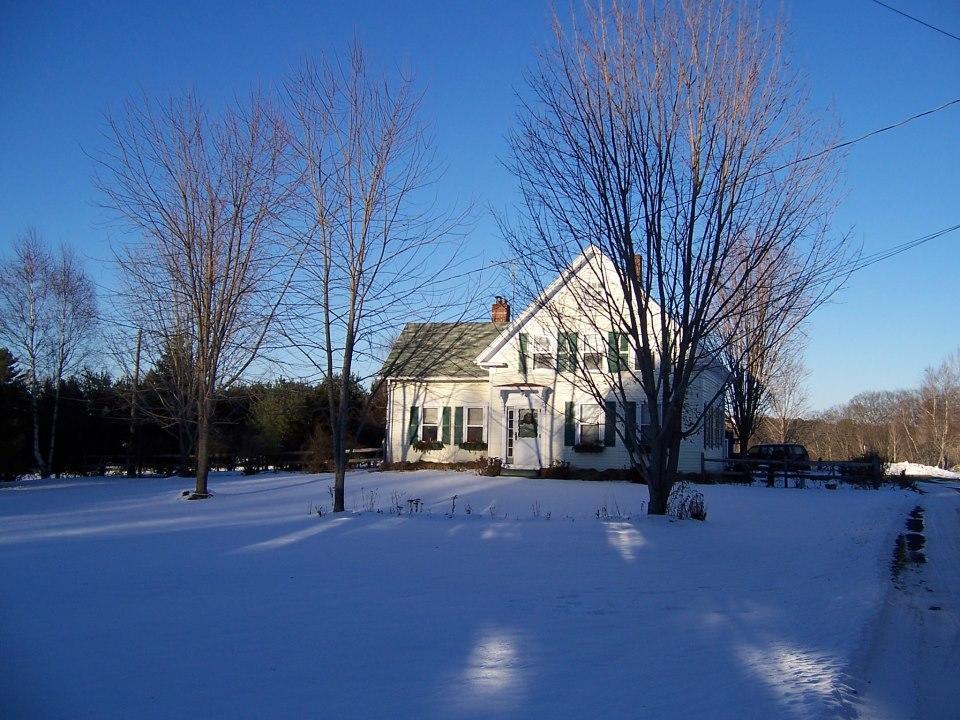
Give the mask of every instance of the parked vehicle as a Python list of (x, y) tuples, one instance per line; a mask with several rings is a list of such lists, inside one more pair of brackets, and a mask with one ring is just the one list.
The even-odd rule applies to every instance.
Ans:
[(773, 473), (788, 471), (792, 473), (805, 473), (810, 467), (810, 458), (806, 449), (802, 444), (790, 443), (786, 444), (761, 444), (750, 447), (747, 453), (731, 458), (729, 467), (732, 471), (741, 473), (748, 477), (758, 473), (767, 474), (769, 483), (773, 478)]
[(769, 460), (781, 463), (785, 461), (801, 463), (809, 462), (809, 455), (805, 447), (800, 444), (761, 444), (749, 448), (747, 455), (747, 459), (758, 460)]

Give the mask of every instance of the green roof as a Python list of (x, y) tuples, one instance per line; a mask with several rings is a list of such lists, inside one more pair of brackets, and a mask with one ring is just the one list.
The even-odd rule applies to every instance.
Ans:
[(383, 367), (383, 374), (389, 377), (445, 377), (486, 378), (488, 371), (475, 363), (476, 358), (499, 334), (505, 326), (489, 322), (465, 322), (461, 323), (407, 323), (392, 347)]

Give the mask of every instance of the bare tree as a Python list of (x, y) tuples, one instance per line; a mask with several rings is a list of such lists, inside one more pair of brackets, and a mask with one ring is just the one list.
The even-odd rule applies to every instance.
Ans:
[(808, 409), (806, 386), (809, 374), (803, 362), (801, 343), (793, 343), (786, 356), (780, 358), (769, 379), (768, 384), (769, 412), (765, 418), (770, 428), (767, 434), (769, 439), (777, 443), (797, 442), (799, 438), (799, 426)]
[(295, 258), (286, 242), (286, 216), (291, 184), (287, 132), (277, 113), (262, 96), (255, 94), (246, 102), (238, 102), (215, 117), (191, 96), (162, 103), (128, 104), (120, 116), (109, 119), (107, 136), (113, 149), (100, 160), (99, 185), (109, 206), (137, 238), (115, 250), (121, 277), (121, 304), (129, 325), (143, 330), (143, 348), (155, 357), (164, 351), (173, 359), (177, 401), (192, 401), (196, 426), (196, 498), (207, 497), (211, 425), (216, 392), (235, 383), (259, 356), (295, 266)]
[(49, 284), (50, 314), (50, 378), (53, 385), (54, 397), (46, 467), (53, 467), (61, 387), (64, 378), (78, 369), (89, 354), (91, 340), (95, 331), (97, 320), (96, 294), (92, 282), (85, 272), (80, 261), (69, 247), (61, 246), (50, 266)]
[(960, 349), (946, 357), (938, 366), (930, 367), (925, 370), (919, 393), (919, 415), (927, 449), (926, 458), (930, 464), (940, 467), (946, 467), (960, 459), (960, 395)]
[[(741, 307), (722, 323), (720, 331), (724, 338), (723, 362), (727, 369), (726, 414), (741, 453), (746, 452), (765, 415), (771, 411), (771, 394), (776, 384), (782, 387), (785, 378), (801, 368), (804, 343), (801, 324), (814, 308), (826, 301), (846, 278), (838, 266), (838, 281), (825, 283), (813, 274), (800, 282), (794, 281), (799, 270), (791, 265), (797, 258), (780, 256), (756, 265), (753, 270), (755, 278), (752, 282), (739, 284), (738, 291), (751, 293), (751, 297), (729, 299)], [(791, 283), (795, 294), (784, 294), (779, 290), (783, 282)]]
[(351, 412), (350, 379), (375, 380), (369, 396), (375, 398), (378, 381), (398, 369), (381, 366), (400, 323), (407, 321), (459, 318), (470, 303), (473, 283), (456, 271), (462, 261), (452, 237), (462, 222), (463, 213), (438, 211), (428, 190), (439, 178), (429, 143), (419, 119), (420, 97), (406, 77), (394, 82), (371, 72), (357, 43), (344, 63), (306, 64), (286, 87), (294, 128), (294, 147), (301, 166), (304, 262), (290, 297), (293, 319), (286, 332), (293, 348), (326, 381), (335, 479), (334, 511), (343, 511), (347, 444), (347, 419)]
[[(543, 297), (543, 278), (553, 277), (592, 246), (605, 258), (589, 292), (575, 291), (581, 324), (615, 333), (624, 358), (594, 390), (596, 396), (626, 405), (641, 391), (649, 416), (646, 437), (625, 441), (633, 463), (650, 485), (650, 513), (664, 513), (678, 466), (681, 441), (698, 432), (724, 390), (704, 385), (705, 369), (717, 367), (734, 338), (743, 338), (739, 356), (754, 347), (746, 326), (761, 299), (799, 323), (838, 282), (842, 243), (831, 241), (828, 224), (834, 175), (829, 155), (816, 152), (829, 143), (817, 122), (804, 111), (804, 94), (782, 58), (780, 29), (766, 27), (755, 8), (740, 3), (667, 0), (660, 2), (590, 6), (566, 28), (556, 19), (552, 47), (543, 54), (529, 82), (532, 99), (522, 106), (519, 129), (513, 134), (510, 166), (522, 189), (521, 219), (503, 227), (525, 269), (532, 296)], [(763, 268), (778, 267), (778, 284), (765, 283)], [(623, 433), (636, 433), (641, 424), (625, 421)]]
[[(27, 384), (31, 401), (33, 430), (32, 447), (35, 463), (41, 475), (46, 477), (53, 468), (61, 387), (64, 377), (79, 368), (89, 351), (89, 342), (96, 331), (96, 300), (93, 286), (76, 255), (66, 246), (61, 246), (55, 254), (50, 251), (36, 230), (30, 229), (20, 236), (14, 245), (13, 255), (3, 263), (0, 280), (0, 338), (26, 361)], [(38, 400), (42, 384), (48, 380), (53, 390), (52, 416), (46, 455), (41, 452)]]
[(49, 277), (52, 260), (48, 250), (35, 229), (29, 229), (18, 238), (14, 244), (12, 257), (6, 259), (0, 272), (0, 337), (12, 351), (26, 362), (26, 383), (30, 396), (32, 420), (32, 449), (34, 461), (42, 476), (48, 476), (48, 467), (40, 449), (40, 427), (38, 401), (50, 344), (48, 321), (50, 304), (50, 290)]

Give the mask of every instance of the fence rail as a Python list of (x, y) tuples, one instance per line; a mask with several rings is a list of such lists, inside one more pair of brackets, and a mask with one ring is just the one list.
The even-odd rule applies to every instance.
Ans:
[(881, 462), (872, 462), (821, 460), (758, 459), (742, 457), (718, 458), (708, 458), (701, 454), (701, 476), (716, 475), (754, 479), (759, 475), (772, 487), (779, 478), (785, 488), (792, 479), (795, 487), (805, 487), (807, 482), (811, 480), (819, 482), (881, 479), (885, 473)]
[[(154, 454), (131, 458), (125, 454), (91, 455), (85, 461), (85, 474), (106, 474), (110, 472), (127, 472), (131, 465), (135, 475), (150, 474), (174, 474), (178, 471), (195, 467), (196, 456), (192, 454), (186, 457), (176, 454)], [(280, 453), (215, 453), (210, 456), (209, 462), (211, 470), (234, 470), (238, 468), (251, 468), (259, 470), (302, 470), (310, 463), (311, 453), (307, 451), (288, 451)], [(383, 452), (381, 448), (357, 448), (346, 450), (348, 468), (376, 467), (382, 462)]]

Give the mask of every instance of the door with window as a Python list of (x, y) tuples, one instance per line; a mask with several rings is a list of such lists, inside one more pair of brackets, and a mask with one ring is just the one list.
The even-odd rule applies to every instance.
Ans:
[(526, 468), (538, 468), (542, 466), (540, 448), (541, 416), (539, 409), (524, 407), (509, 407), (508, 411), (507, 426), (508, 431), (507, 444), (509, 463), (517, 467)]

